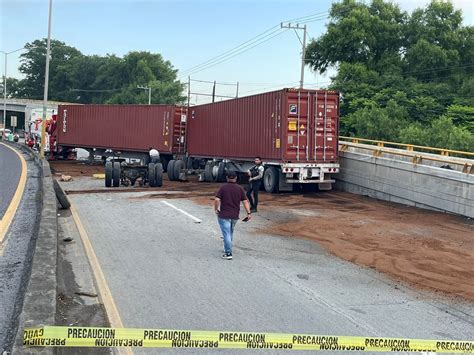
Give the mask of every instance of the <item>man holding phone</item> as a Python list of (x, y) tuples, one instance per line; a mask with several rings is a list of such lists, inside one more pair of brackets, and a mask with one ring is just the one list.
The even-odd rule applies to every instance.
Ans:
[(235, 171), (228, 171), (226, 174), (227, 182), (220, 187), (215, 197), (214, 207), (215, 211), (218, 216), (218, 222), (223, 236), (224, 244), (224, 253), (221, 258), (228, 260), (232, 260), (232, 248), (233, 232), (236, 224), (239, 218), (240, 204), (242, 202), (247, 213), (247, 217), (243, 221), (248, 221), (251, 217), (250, 206), (245, 194), (243, 188), (236, 183), (237, 179), (237, 175)]

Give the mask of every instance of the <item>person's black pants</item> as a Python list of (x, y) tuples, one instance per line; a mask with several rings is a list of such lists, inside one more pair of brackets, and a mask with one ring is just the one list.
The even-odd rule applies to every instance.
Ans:
[[(258, 204), (258, 195), (261, 185), (261, 180), (256, 180), (250, 182), (249, 188), (246, 194), (250, 204), (251, 208), (256, 209)], [(252, 197), (252, 193), (253, 191), (253, 195)]]

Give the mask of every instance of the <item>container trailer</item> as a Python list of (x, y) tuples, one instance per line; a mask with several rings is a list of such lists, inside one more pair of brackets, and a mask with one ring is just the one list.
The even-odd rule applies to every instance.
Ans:
[(202, 181), (223, 181), (226, 168), (245, 174), (252, 165), (255, 157), (261, 157), (264, 163), (265, 169), (263, 184), (267, 192), (288, 191), (296, 184), (318, 184), (320, 189), (329, 190), (334, 182), (330, 175), (339, 172), (338, 153), (339, 117), (339, 93), (335, 91), (299, 89), (284, 89), (271, 92), (213, 103), (190, 107), (187, 125), (186, 155), (185, 159), (171, 160), (167, 170), (171, 180), (182, 178), (185, 173), (191, 170), (202, 169)]
[[(174, 156), (184, 155), (184, 149), (186, 125), (186, 108), (173, 105), (58, 105), (58, 120), (56, 132), (56, 143), (59, 151), (68, 152), (72, 148), (83, 148), (89, 152), (90, 157), (97, 155), (107, 158), (112, 157), (106, 165), (106, 187), (133, 184), (139, 179), (149, 183), (153, 186), (161, 186), (163, 169)], [(159, 150), (161, 163), (153, 164), (148, 164), (148, 153), (151, 148)], [(133, 158), (142, 161), (137, 164), (126, 164), (123, 158)]]

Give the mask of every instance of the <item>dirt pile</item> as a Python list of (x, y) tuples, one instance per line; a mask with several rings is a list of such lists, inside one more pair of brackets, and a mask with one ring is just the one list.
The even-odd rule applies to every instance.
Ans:
[(295, 217), (292, 221), (281, 223), (274, 221), (269, 228), (262, 232), (292, 237), (299, 237), (316, 241), (333, 254), (348, 261), (380, 271), (417, 287), (443, 292), (448, 295), (455, 296), (474, 301), (474, 224), (466, 218), (378, 201), (364, 197), (334, 191), (324, 193), (295, 196), (287, 196), (285, 202), (277, 196), (265, 196), (261, 209), (266, 210), (283, 205), (293, 210), (313, 211), (316, 215), (312, 217)]

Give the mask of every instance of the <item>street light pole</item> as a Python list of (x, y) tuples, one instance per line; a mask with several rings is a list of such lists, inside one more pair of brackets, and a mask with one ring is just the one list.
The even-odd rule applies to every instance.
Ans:
[(151, 87), (145, 86), (137, 86), (137, 88), (141, 89), (148, 90), (148, 105), (151, 105)]
[(3, 95), (4, 93), (3, 115), (2, 122), (3, 130), (1, 138), (3, 139), (4, 137), (6, 126), (6, 108), (7, 88), (7, 56), (12, 53), (25, 49), (24, 47), (9, 52), (1, 51), (0, 52), (1, 53), (3, 53), (5, 57), (4, 62), (5, 67), (4, 68), (4, 82)]
[(4, 96), (3, 115), (3, 120), (2, 118), (3, 124), (2, 138), (3, 140), (5, 136), (6, 122), (6, 104), (7, 84), (7, 54), (8, 53), (4, 52), (5, 57), (5, 61), (4, 80), (4, 89), (3, 87), (4, 92)]
[(45, 79), (44, 92), (43, 107), (43, 111), (41, 135), (41, 144), (40, 157), (44, 159), (45, 139), (46, 120), (47, 110), (48, 93), (49, 75), (49, 71), (50, 51), (51, 29), (52, 5), (52, 0), (49, 0), (49, 10), (48, 27), (47, 50), (46, 56)]

